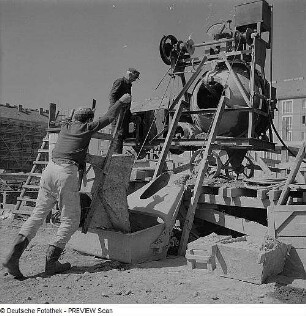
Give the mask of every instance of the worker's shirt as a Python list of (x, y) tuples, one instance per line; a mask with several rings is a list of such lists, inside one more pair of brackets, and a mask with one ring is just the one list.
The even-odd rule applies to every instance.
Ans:
[[(103, 117), (96, 121), (91, 122), (87, 123), (82, 123), (78, 121), (75, 121), (64, 123), (61, 128), (56, 145), (55, 146), (52, 153), (52, 158), (65, 159), (71, 160), (75, 162), (81, 166), (85, 164), (85, 159), (87, 151), (91, 138), (93, 134), (111, 123), (115, 116), (114, 110), (109, 110)], [(122, 104), (119, 100), (118, 105), (120, 102), (121, 106)], [(113, 109), (116, 107), (114, 105)]]
[(131, 95), (131, 93), (132, 83), (129, 82), (127, 78), (123, 77), (116, 80), (115, 81), (113, 84), (113, 86), (110, 93), (110, 106), (111, 106), (125, 94), (127, 93)]

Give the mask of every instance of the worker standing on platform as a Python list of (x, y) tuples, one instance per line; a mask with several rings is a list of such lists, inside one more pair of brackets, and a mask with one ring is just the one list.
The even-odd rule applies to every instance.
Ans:
[(10, 274), (17, 278), (24, 278), (19, 268), (19, 259), (31, 240), (32, 240), (45, 219), (57, 202), (61, 212), (61, 222), (55, 237), (48, 247), (46, 256), (45, 273), (51, 275), (65, 271), (71, 268), (70, 262), (62, 264), (58, 260), (63, 250), (74, 232), (78, 229), (80, 221), (81, 211), (79, 189), (79, 168), (85, 165), (85, 160), (88, 147), (93, 134), (111, 123), (119, 113), (121, 108), (129, 106), (131, 102), (131, 98), (130, 94), (123, 94), (108, 110), (108, 111), (100, 120), (93, 121), (94, 113), (92, 109), (88, 108), (79, 109), (74, 114), (72, 121), (63, 122), (58, 138), (57, 142), (52, 153), (52, 159), (48, 164), (42, 174), (36, 206), (28, 220), (23, 224), (8, 256), (3, 264)]
[[(110, 94), (110, 106), (112, 106), (120, 97), (126, 93), (131, 94), (132, 83), (138, 79), (140, 75), (140, 72), (134, 68), (129, 68), (125, 76), (114, 81)], [(123, 140), (127, 137), (129, 126), (130, 121), (132, 115), (130, 109), (130, 105), (125, 111), (123, 119), (122, 124), (119, 128), (118, 132), (118, 136), (115, 147), (114, 152), (118, 154), (122, 154), (123, 146)], [(115, 119), (112, 124), (112, 129), (113, 131), (117, 123)]]

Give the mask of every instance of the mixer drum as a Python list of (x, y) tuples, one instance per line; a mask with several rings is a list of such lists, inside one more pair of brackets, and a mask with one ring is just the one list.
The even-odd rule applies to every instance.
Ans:
[[(223, 92), (226, 97), (226, 101), (225, 109), (232, 109), (224, 112), (217, 131), (217, 136), (240, 137), (246, 136), (248, 128), (248, 113), (237, 109), (248, 107), (233, 78), (230, 74), (225, 64), (219, 64), (214, 70), (206, 72), (200, 80), (196, 84), (192, 93), (191, 102), (191, 110), (212, 109), (216, 109), (219, 101)], [(248, 97), (250, 93), (250, 73), (249, 69), (245, 64), (239, 63), (234, 63), (232, 67), (244, 88)], [(192, 117), (196, 125), (204, 132), (209, 132), (215, 110), (211, 113), (197, 114), (193, 114)], [(254, 113), (254, 131), (258, 136), (262, 133), (266, 132), (268, 128), (269, 122), (268, 118)], [(254, 98), (253, 107), (268, 113), (268, 106), (266, 101), (256, 96)], [(265, 95), (264, 86), (264, 80), (255, 74), (255, 92)]]

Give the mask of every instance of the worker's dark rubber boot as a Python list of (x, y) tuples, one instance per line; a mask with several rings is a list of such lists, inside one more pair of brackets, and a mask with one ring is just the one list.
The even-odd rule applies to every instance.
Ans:
[(57, 247), (53, 245), (49, 245), (46, 255), (45, 274), (50, 276), (59, 273), (69, 270), (71, 268), (71, 264), (70, 263), (66, 263), (62, 264), (58, 260), (63, 250), (62, 248)]
[(3, 263), (3, 267), (5, 267), (8, 271), (8, 273), (16, 278), (21, 279), (25, 278), (24, 277), (19, 268), (19, 260), (22, 254), (28, 245), (29, 244), (29, 240), (24, 236), (20, 234), (18, 234), (15, 240), (11, 250), (6, 259)]

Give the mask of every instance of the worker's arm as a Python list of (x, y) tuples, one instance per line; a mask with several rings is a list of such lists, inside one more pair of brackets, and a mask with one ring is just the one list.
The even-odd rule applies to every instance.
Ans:
[(125, 108), (129, 106), (131, 102), (131, 98), (130, 94), (125, 94), (117, 101), (116, 101), (114, 105), (109, 108), (107, 113), (97, 121), (91, 123), (92, 127), (91, 129), (94, 133), (95, 132), (105, 127), (111, 123), (118, 115), (120, 111), (120, 109)]
[(109, 98), (110, 100), (110, 104), (111, 106), (115, 104), (116, 102), (118, 97), (118, 93), (121, 88), (122, 82), (123, 82), (121, 77), (120, 79), (115, 80), (115, 82), (113, 84), (112, 88), (110, 92)]

